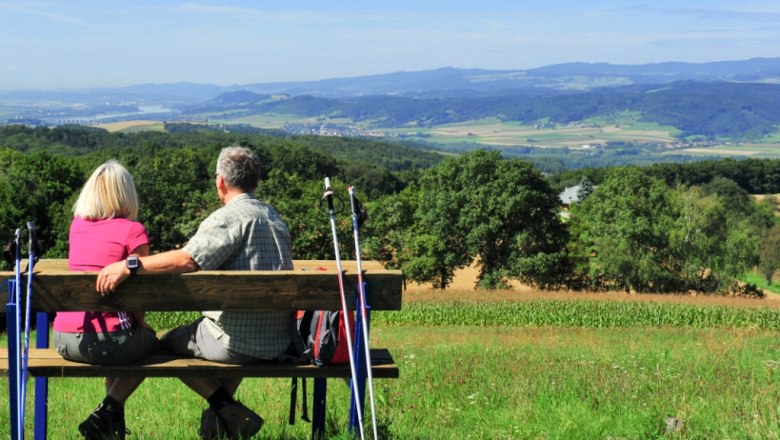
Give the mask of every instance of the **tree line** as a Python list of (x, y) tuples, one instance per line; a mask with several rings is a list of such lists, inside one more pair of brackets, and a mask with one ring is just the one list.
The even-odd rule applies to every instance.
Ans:
[[(48, 258), (66, 258), (71, 208), (84, 181), (96, 166), (111, 158), (121, 161), (134, 176), (141, 201), (140, 219), (149, 231), (153, 253), (182, 246), (208, 214), (219, 206), (213, 187), (213, 168), (220, 148), (237, 142), (255, 150), (265, 165), (257, 195), (277, 208), (289, 225), (297, 259), (331, 259), (333, 250), (326, 211), (320, 206), (324, 176), (329, 176), (345, 201), (347, 185), (354, 185), (371, 215), (361, 231), (363, 256), (403, 270), (407, 278), (445, 288), (451, 281), (456, 270), (477, 261), (480, 287), (500, 288), (515, 280), (548, 289), (630, 290), (639, 292), (724, 291), (734, 288), (737, 277), (757, 266), (770, 280), (780, 260), (775, 248), (780, 239), (771, 204), (754, 202), (747, 189), (772, 189), (778, 161), (763, 160), (737, 161), (731, 160), (645, 167), (619, 167), (548, 176), (526, 161), (503, 158), (498, 151), (478, 150), (416, 166), (415, 154), (409, 154), (409, 166), (391, 170), (375, 163), (345, 160), (351, 149), (382, 148), (383, 144), (351, 139), (326, 138), (340, 157), (312, 147), (318, 139), (220, 133), (196, 133), (120, 135), (73, 128), (57, 134), (54, 129), (13, 129), (12, 136), (0, 129), (0, 240), (9, 241), (15, 228), (35, 219)], [(586, 182), (581, 200), (570, 208), (570, 220), (561, 217), (560, 189), (572, 182)], [(343, 255), (352, 255), (350, 207), (345, 203), (337, 224)], [(63, 134), (87, 147), (85, 152), (62, 141)], [(405, 163), (404, 150), (399, 149), (394, 163)], [(377, 150), (376, 161), (382, 161), (385, 154)]]

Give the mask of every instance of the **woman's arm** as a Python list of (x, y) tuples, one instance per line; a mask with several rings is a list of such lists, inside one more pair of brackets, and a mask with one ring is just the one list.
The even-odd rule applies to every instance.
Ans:
[[(144, 256), (138, 258), (140, 265), (137, 273), (179, 273), (192, 272), (198, 270), (198, 266), (188, 253), (181, 250), (174, 250), (154, 255)], [(111, 264), (103, 268), (98, 275), (96, 286), (98, 292), (104, 296), (109, 294), (115, 291), (119, 284), (130, 276), (130, 272), (124, 260)]]

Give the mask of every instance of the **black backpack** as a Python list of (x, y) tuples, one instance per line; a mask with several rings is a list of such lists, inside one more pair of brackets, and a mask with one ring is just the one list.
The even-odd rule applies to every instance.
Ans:
[[(300, 363), (312, 363), (320, 367), (329, 365), (344, 364), (349, 362), (349, 352), (343, 311), (331, 311), (322, 310), (318, 311), (297, 311), (295, 330), (291, 346), (284, 358)], [(297, 399), (297, 378), (292, 378), (289, 420), (290, 425), (294, 424)], [(303, 409), (302, 420), (310, 421), (308, 414), (306, 382), (304, 377), (302, 381), (303, 403)], [(349, 324), (353, 342), (355, 329), (354, 314), (351, 310), (348, 314)]]

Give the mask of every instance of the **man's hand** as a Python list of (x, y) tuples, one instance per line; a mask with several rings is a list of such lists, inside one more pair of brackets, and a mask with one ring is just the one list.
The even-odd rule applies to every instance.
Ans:
[(103, 268), (99, 273), (97, 278), (96, 287), (97, 291), (103, 296), (106, 296), (115, 291), (119, 284), (130, 276), (130, 272), (127, 268), (124, 260), (110, 264)]

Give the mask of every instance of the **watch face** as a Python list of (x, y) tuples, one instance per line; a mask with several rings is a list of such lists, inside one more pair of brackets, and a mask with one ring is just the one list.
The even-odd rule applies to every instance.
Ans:
[(128, 269), (136, 269), (139, 267), (139, 263), (137, 257), (133, 256), (129, 256), (126, 262)]

